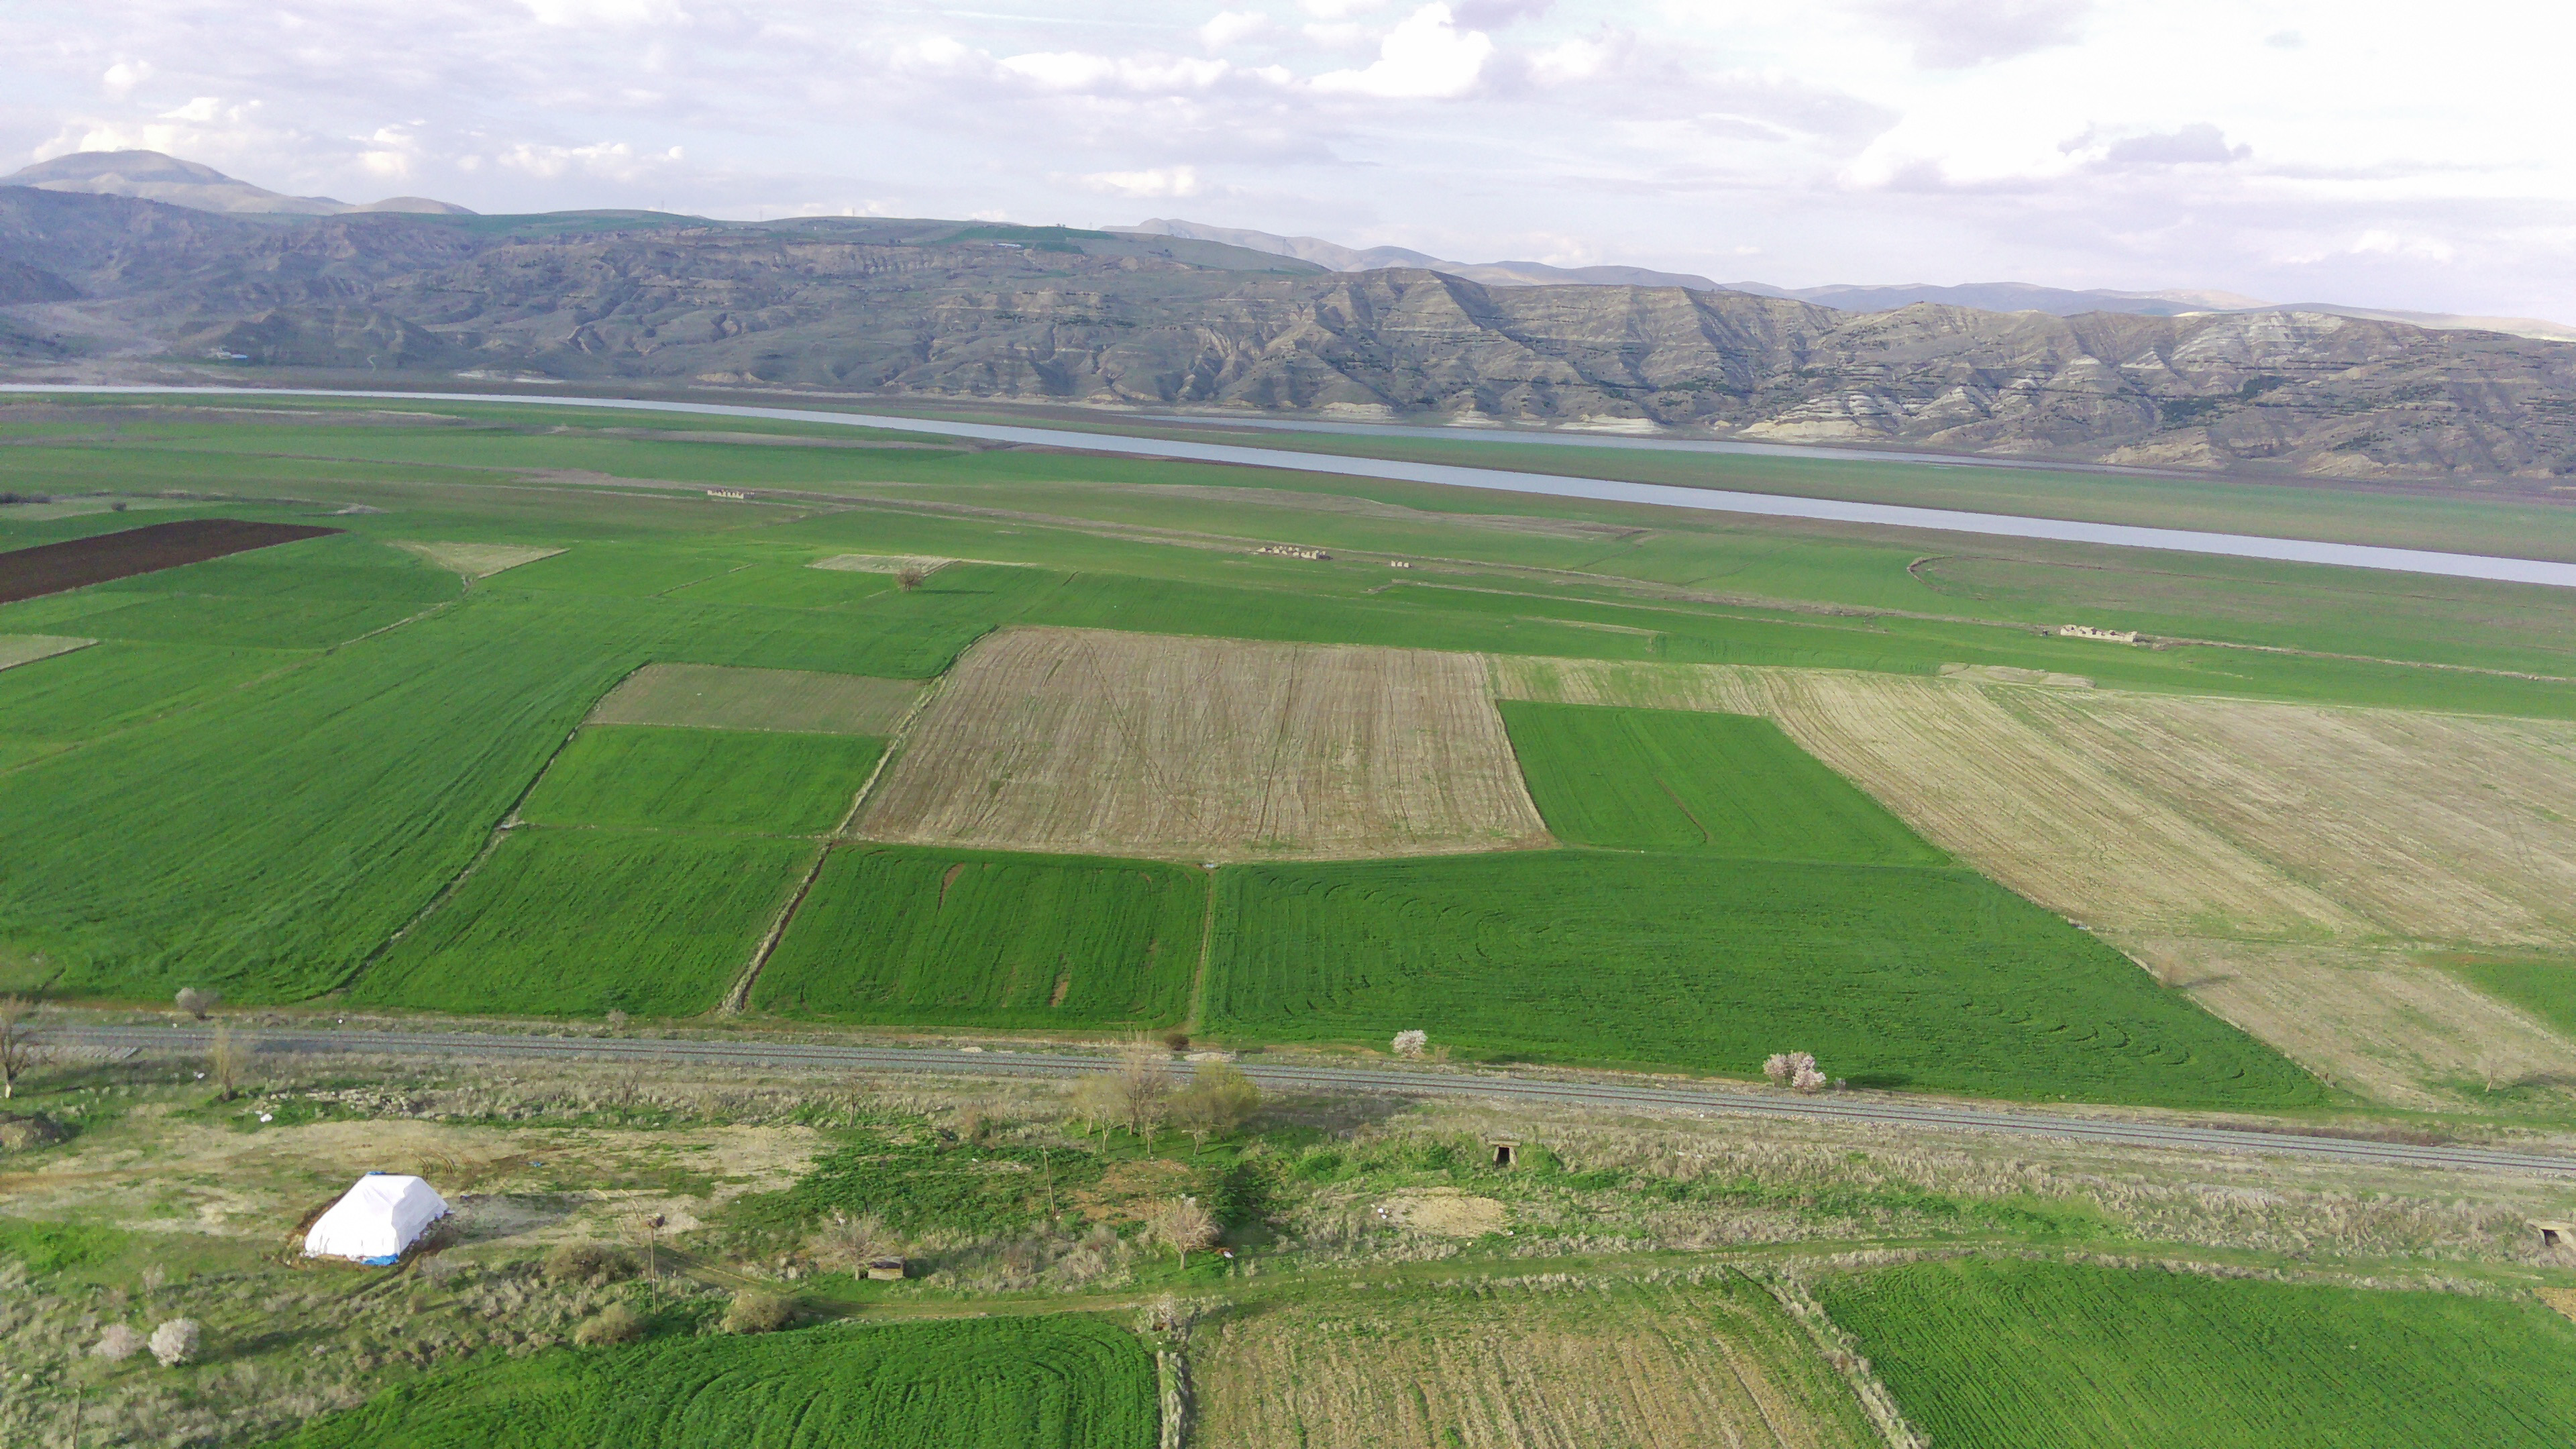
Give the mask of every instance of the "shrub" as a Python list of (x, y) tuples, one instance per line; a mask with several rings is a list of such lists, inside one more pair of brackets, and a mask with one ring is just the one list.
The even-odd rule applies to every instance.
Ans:
[(1191, 1044), (1191, 1037), (1187, 1031), (1175, 1029), (1165, 1033), (1162, 1039), (1165, 1045), (1174, 1052), (1186, 1051)]
[(1821, 1089), (1827, 1082), (1812, 1054), (1802, 1051), (1774, 1054), (1764, 1062), (1763, 1073), (1774, 1085), (1792, 1087), (1798, 1091), (1811, 1092)]
[(1219, 1238), (1218, 1227), (1212, 1214), (1193, 1197), (1184, 1196), (1174, 1200), (1155, 1213), (1148, 1223), (1148, 1228), (1154, 1238), (1175, 1251), (1180, 1266), (1185, 1268), (1188, 1252), (1213, 1247)]
[(829, 1220), (809, 1239), (809, 1249), (816, 1261), (826, 1268), (854, 1272), (862, 1271), (872, 1259), (893, 1254), (898, 1244), (878, 1216), (871, 1214), (852, 1215), (836, 1209)]
[(642, 1320), (624, 1304), (611, 1304), (576, 1328), (573, 1336), (576, 1344), (585, 1347), (603, 1347), (633, 1342), (644, 1336), (645, 1326)]
[(1258, 1086), (1238, 1068), (1223, 1062), (1201, 1063), (1192, 1084), (1173, 1099), (1172, 1114), (1176, 1125), (1201, 1148), (1209, 1136), (1222, 1136), (1235, 1130), (1257, 1110), (1262, 1099)]
[(738, 1334), (766, 1333), (784, 1327), (793, 1309), (787, 1299), (770, 1293), (746, 1289), (735, 1294), (723, 1315), (722, 1326), (726, 1332)]
[(140, 1332), (129, 1325), (119, 1323), (110, 1325), (101, 1335), (91, 1351), (92, 1355), (112, 1363), (121, 1363), (131, 1358), (145, 1347), (146, 1340)]
[(221, 991), (187, 987), (178, 990), (174, 999), (178, 1009), (199, 1020), (204, 1020), (212, 1008), (221, 1002)]
[(636, 1267), (633, 1257), (623, 1250), (601, 1242), (565, 1242), (551, 1250), (544, 1259), (543, 1272), (548, 1279), (559, 1282), (576, 1282), (597, 1285), (634, 1276)]
[(1428, 1044), (1427, 1032), (1420, 1030), (1406, 1030), (1396, 1033), (1391, 1042), (1392, 1051), (1399, 1056), (1418, 1059), (1424, 1055)]
[(199, 1324), (193, 1319), (179, 1318), (161, 1323), (150, 1336), (149, 1347), (156, 1360), (164, 1367), (175, 1367), (196, 1359), (201, 1347), (202, 1332)]

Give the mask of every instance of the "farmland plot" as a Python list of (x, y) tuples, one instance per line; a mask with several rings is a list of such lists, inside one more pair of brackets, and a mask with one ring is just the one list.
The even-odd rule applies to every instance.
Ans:
[(1295, 1301), (1224, 1314), (1193, 1338), (1192, 1368), (1201, 1416), (1195, 1441), (1212, 1449), (1374, 1449), (1381, 1445), (1454, 1445), (1472, 1449), (1584, 1449), (1604, 1445), (1673, 1449), (1718, 1444), (1753, 1449), (1859, 1448), (1878, 1442), (1853, 1396), (1761, 1286), (1729, 1274), (1704, 1284), (1541, 1286), (1510, 1284), (1475, 1293), (1416, 1286), (1386, 1302)]
[(353, 1002), (437, 1010), (597, 1016), (615, 1008), (639, 1015), (683, 1016), (713, 1008), (783, 904), (813, 849), (794, 840), (533, 828), (513, 832), (450, 896), (362, 974), (348, 993)]
[(565, 552), (563, 548), (490, 543), (426, 542), (398, 542), (396, 546), (417, 554), (441, 568), (458, 573), (469, 579), (481, 579)]
[(1399, 855), (1534, 846), (1546, 840), (1486, 691), (1485, 666), (1473, 656), (1353, 647), (1283, 645), (1058, 629), (1017, 629), (989, 639), (961, 660), (862, 813), (858, 833), (879, 840), (1034, 851), (1202, 859)]
[(2530, 1298), (2490, 1298), (2211, 1278), (2183, 1272), (2040, 1262), (1947, 1261), (1826, 1280), (1818, 1294), (1836, 1321), (1856, 1335), (1908, 1418), (1946, 1449), (2087, 1449), (2092, 1446), (2258, 1449), (2313, 1445), (2347, 1449), (2422, 1449), (2429, 1445), (2560, 1446), (2576, 1435), (2576, 1385), (2564, 1368), (2576, 1349), (2576, 1326)]
[(646, 827), (815, 835), (839, 826), (882, 751), (884, 741), (865, 736), (619, 726), (585, 728), (553, 761), (519, 814), (531, 824)]
[(841, 674), (680, 664), (651, 664), (637, 670), (601, 701), (589, 718), (593, 724), (653, 725), (883, 736), (891, 731), (920, 695), (922, 682)]
[(0, 552), (0, 602), (13, 601), (176, 567), (226, 555), (339, 532), (333, 528), (223, 519), (197, 519), (176, 521)]
[(1993, 1096), (2252, 1108), (2319, 1101), (2320, 1086), (2271, 1050), (2203, 1011), (2085, 933), (1966, 870), (1760, 862), (1710, 857), (1566, 851), (1382, 862), (1244, 865), (1221, 873), (1205, 1018), (1209, 1030), (1269, 1039), (1382, 1043), (1396, 1030), (1418, 1028), (1470, 1055), (1657, 1065), (1750, 1076), (1773, 1051), (1808, 1050), (1853, 1085), (1927, 1088)]
[(0, 635), (0, 671), (94, 645), (96, 639), (45, 635)]
[(1691, 850), (1759, 859), (1938, 865), (1947, 861), (1874, 801), (1800, 750), (1768, 719), (1742, 715), (1508, 702), (1500, 706), (1532, 795), (1554, 835), (1570, 843), (1631, 849)]
[(876, 847), (835, 850), (757, 982), (752, 1002), (760, 1008), (797, 1016), (866, 1022), (1081, 1028), (1166, 1026), (1181, 1020), (1199, 957), (1207, 888), (1201, 871), (1155, 863)]
[(727, 1449), (772, 1444), (808, 1449), (1154, 1449), (1159, 1433), (1155, 1362), (1133, 1335), (1099, 1319), (1053, 1316), (828, 1328), (757, 1336), (683, 1337), (602, 1352), (559, 1351), (521, 1360), (493, 1359), (388, 1392), (362, 1408), (329, 1417), (284, 1443), (294, 1449), (556, 1449), (569, 1445), (615, 1445), (622, 1449)]

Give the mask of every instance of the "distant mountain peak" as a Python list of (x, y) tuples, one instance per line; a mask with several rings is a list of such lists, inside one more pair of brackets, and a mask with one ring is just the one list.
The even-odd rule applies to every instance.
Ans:
[(45, 190), (123, 196), (221, 213), (323, 216), (386, 211), (471, 216), (469, 209), (428, 198), (399, 197), (357, 206), (333, 198), (287, 196), (229, 176), (209, 166), (149, 150), (79, 151), (39, 162), (0, 179), (0, 185), (26, 186)]

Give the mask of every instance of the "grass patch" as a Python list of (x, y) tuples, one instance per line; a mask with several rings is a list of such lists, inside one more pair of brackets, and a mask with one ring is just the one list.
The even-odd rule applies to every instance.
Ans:
[(0, 1254), (18, 1259), (30, 1275), (41, 1276), (113, 1260), (129, 1245), (129, 1235), (121, 1230), (93, 1223), (0, 1220)]
[(839, 674), (655, 663), (639, 669), (602, 700), (590, 718), (594, 724), (639, 724), (746, 730), (761, 729), (805, 733), (885, 735), (897, 725), (921, 693), (923, 682)]
[(520, 813), (532, 824), (657, 827), (811, 835), (837, 827), (885, 747), (882, 739), (860, 736), (622, 726), (584, 729), (554, 761)]
[(1916, 1265), (1825, 1282), (1819, 1295), (1837, 1321), (1856, 1335), (1908, 1417), (1946, 1449), (2085, 1449), (2089, 1446), (2189, 1445), (2196, 1449), (2316, 1444), (2352, 1449), (2416, 1449), (2428, 1445), (2563, 1445), (2576, 1435), (2576, 1382), (2564, 1370), (2576, 1347), (2576, 1326), (2534, 1301), (2297, 1285), (2078, 1264), (1967, 1261)]
[(2526, 1011), (2561, 1032), (2576, 1036), (2576, 962), (2563, 958), (2496, 957), (2462, 954), (2434, 958), (2436, 963), (2477, 990)]
[(2319, 1102), (2323, 1088), (2277, 1054), (2166, 989), (2115, 951), (1982, 877), (1963, 870), (1739, 861), (1698, 856), (1563, 851), (1394, 861), (1240, 866), (1221, 873), (1206, 1015), (1209, 1031), (1260, 1039), (1383, 1043), (1397, 1030), (1418, 1028), (1464, 1052), (1482, 1057), (1631, 1063), (1750, 1076), (1773, 1051), (1812, 1050), (1828, 1074), (1865, 1086), (1929, 1088), (2011, 1098), (2252, 1107)]
[(1199, 871), (1161, 863), (873, 846), (836, 849), (757, 983), (754, 1005), (784, 1014), (844, 1021), (1078, 1028), (1162, 1026), (1181, 1020), (1198, 957), (1207, 886)]
[(521, 1360), (490, 1359), (458, 1372), (388, 1391), (360, 1409), (331, 1416), (284, 1443), (297, 1449), (549, 1449), (572, 1444), (618, 1445), (626, 1449), (721, 1449), (770, 1444), (826, 1449), (903, 1445), (931, 1449), (1151, 1449), (1159, 1436), (1155, 1362), (1135, 1336), (1100, 1319), (1055, 1315), (668, 1340), (598, 1352), (557, 1351)]
[(617, 1008), (637, 1015), (682, 1016), (712, 1009), (783, 902), (812, 847), (795, 840), (529, 828), (511, 834), (449, 900), (397, 943), (349, 989), (352, 1002), (440, 1010), (595, 1016)]
[(1876, 802), (1801, 749), (1768, 719), (1743, 715), (1503, 701), (1499, 706), (1534, 800), (1553, 834), (1571, 844), (1665, 851), (1698, 850), (1719, 855), (1774, 860), (1941, 865), (1948, 859)]

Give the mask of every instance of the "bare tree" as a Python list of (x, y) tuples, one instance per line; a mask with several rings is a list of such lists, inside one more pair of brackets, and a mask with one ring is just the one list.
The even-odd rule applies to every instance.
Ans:
[(836, 1209), (831, 1218), (809, 1239), (809, 1249), (817, 1261), (827, 1268), (853, 1272), (863, 1271), (870, 1261), (881, 1256), (891, 1256), (898, 1244), (876, 1215), (852, 1216)]
[(251, 1053), (250, 1045), (235, 1036), (228, 1023), (217, 1023), (213, 1031), (208, 1054), (209, 1076), (221, 1100), (229, 1100), (235, 1095), (248, 1071)]
[(1097, 1134), (1123, 1118), (1123, 1096), (1117, 1076), (1110, 1074), (1087, 1074), (1074, 1081), (1069, 1093), (1072, 1114), (1091, 1132)]
[(32, 1002), (20, 995), (0, 998), (0, 1099), (12, 1098), (17, 1081), (36, 1064), (36, 1049), (29, 1037), (26, 1023), (36, 1010)]
[(177, 992), (174, 999), (177, 1008), (198, 1020), (205, 1020), (208, 1014), (222, 999), (220, 990), (185, 987)]
[(897, 570), (895, 577), (899, 590), (909, 592), (919, 587), (927, 578), (927, 572), (917, 566), (906, 566)]
[(1114, 1075), (1122, 1114), (1130, 1130), (1145, 1141), (1149, 1151), (1154, 1136), (1168, 1116), (1172, 1086), (1168, 1065), (1168, 1054), (1155, 1043), (1140, 1037), (1130, 1042), (1121, 1052), (1120, 1064)]
[(1209, 1211), (1193, 1197), (1183, 1196), (1173, 1200), (1155, 1213), (1148, 1225), (1153, 1238), (1176, 1251), (1179, 1266), (1185, 1269), (1187, 1253), (1213, 1247), (1218, 1239), (1218, 1226)]
[(1258, 1109), (1261, 1101), (1260, 1089), (1245, 1073), (1227, 1062), (1201, 1063), (1190, 1085), (1175, 1097), (1171, 1106), (1174, 1124), (1193, 1139), (1195, 1151), (1203, 1148), (1208, 1137), (1225, 1135), (1236, 1129)]

